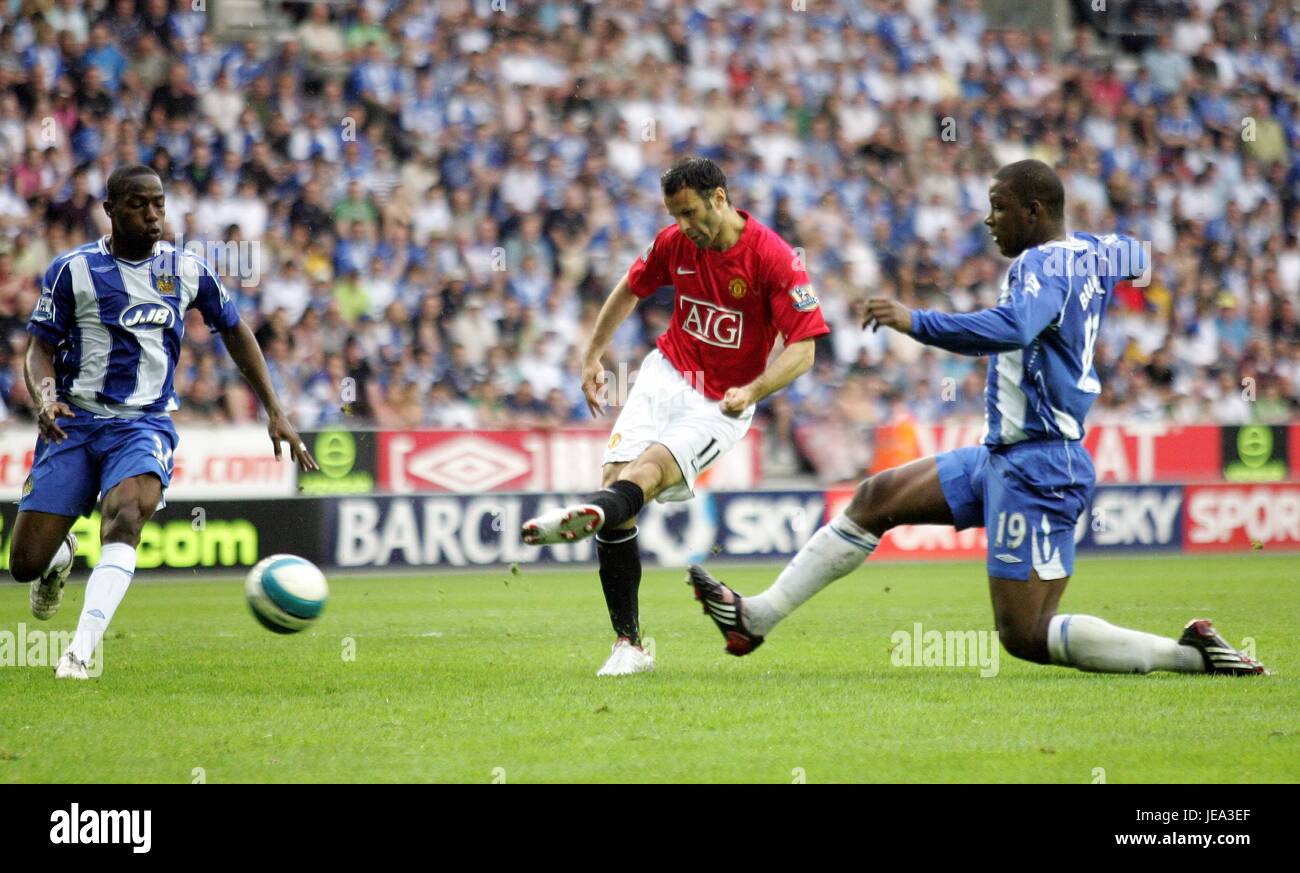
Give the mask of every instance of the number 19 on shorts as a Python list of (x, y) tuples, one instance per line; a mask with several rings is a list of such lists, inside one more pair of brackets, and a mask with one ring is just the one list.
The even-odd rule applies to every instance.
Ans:
[(1020, 512), (1009, 513), (1004, 511), (998, 514), (995, 542), (995, 547), (1015, 549), (1021, 546), (1027, 533), (1027, 524), (1024, 514)]

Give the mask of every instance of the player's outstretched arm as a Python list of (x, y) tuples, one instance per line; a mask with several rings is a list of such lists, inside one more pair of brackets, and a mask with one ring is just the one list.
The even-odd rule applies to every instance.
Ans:
[(733, 417), (739, 416), (745, 409), (783, 388), (812, 368), (815, 358), (815, 347), (813, 337), (787, 345), (756, 379), (747, 385), (729, 388), (718, 405), (723, 414)]
[(1059, 305), (1043, 305), (1029, 295), (1016, 294), (1011, 301), (992, 308), (969, 313), (948, 313), (931, 310), (912, 310), (896, 301), (884, 298), (868, 299), (863, 327), (870, 327), (874, 330), (885, 327), (907, 334), (920, 342), (960, 354), (979, 356), (1025, 348), (1050, 324), (1059, 311)]
[(597, 317), (593, 331), (584, 355), (582, 378), (582, 388), (589, 410), (594, 418), (603, 415), (605, 400), (601, 393), (603, 370), (602, 358), (615, 332), (638, 305), (639, 299), (631, 291), (625, 274), (604, 303)]
[(53, 358), (55, 351), (53, 346), (36, 336), (29, 334), (29, 343), (24, 362), (24, 373), (26, 382), (36, 413), (38, 428), (41, 436), (60, 444), (67, 435), (57, 424), (56, 420), (58, 416), (71, 417), (74, 413), (68, 405), (58, 400), (55, 388), (56, 382)]
[(277, 460), (282, 458), (281, 441), (288, 442), (292, 459), (304, 470), (319, 470), (318, 465), (285, 416), (273, 388), (263, 355), (253, 334), (242, 319), (233, 327), (220, 333), (231, 357), (239, 368), (245, 379), (255, 392), (268, 414), (268, 430)]

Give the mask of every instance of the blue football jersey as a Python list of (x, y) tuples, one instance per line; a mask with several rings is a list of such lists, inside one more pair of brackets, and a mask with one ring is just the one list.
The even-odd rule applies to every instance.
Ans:
[(959, 314), (917, 310), (913, 315), (911, 335), (922, 342), (962, 354), (990, 356), (985, 394), (986, 422), (983, 444), (994, 447), (1026, 441), (1055, 439), (1078, 440), (1084, 436), (1083, 421), (1101, 388), (1093, 360), (1101, 322), (1116, 284), (1141, 275), (1148, 269), (1146, 250), (1133, 237), (1111, 234), (1100, 236), (1077, 231), (1068, 238), (1028, 249), (1014, 259), (1003, 280), (997, 307), (981, 311)]
[(239, 312), (223, 285), (200, 258), (164, 242), (156, 243), (152, 257), (134, 262), (111, 256), (107, 237), (57, 256), (45, 274), (40, 297), (26, 327), (28, 332), (55, 347), (54, 365), (59, 399), (99, 415), (132, 418), (150, 414), (164, 414), (180, 407), (172, 384), (188, 309), (197, 308), (212, 332), (228, 330), (239, 324)]

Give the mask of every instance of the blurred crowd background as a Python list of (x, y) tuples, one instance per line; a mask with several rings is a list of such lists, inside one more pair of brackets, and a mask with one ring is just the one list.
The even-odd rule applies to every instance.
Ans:
[[(962, 311), (994, 304), (1005, 265), (983, 228), (988, 177), (1002, 163), (1033, 156), (1055, 164), (1064, 177), (1071, 228), (1128, 233), (1151, 244), (1155, 270), (1147, 287), (1123, 287), (1114, 300), (1095, 356), (1104, 389), (1089, 421), (1287, 422), (1300, 408), (1300, 18), (1285, 0), (1146, 0), (1098, 16), (1080, 1), (1076, 15), (1043, 30), (993, 27), (980, 0), (537, 2), (389, 2), (282, 4), (289, 20), (254, 39), (219, 39), (190, 0), (0, 0), (0, 416), (14, 425), (32, 416), (21, 368), (26, 324), (50, 259), (109, 230), (101, 206), (107, 174), (125, 162), (153, 165), (168, 188), (168, 231), (186, 245), (204, 244), (263, 345), (279, 394), (298, 426), (560, 426), (590, 421), (578, 387), (579, 358), (600, 303), (659, 228), (669, 223), (657, 178), (679, 155), (712, 156), (727, 172), (732, 200), (801, 249), (831, 327), (812, 372), (762, 408), (768, 470), (848, 479), (873, 463), (875, 425), (981, 420), (984, 361), (929, 351), (899, 334), (860, 330), (863, 297), (895, 294), (909, 305)], [(183, 423), (255, 419), (257, 405), (215, 339), (194, 319), (176, 376)], [(643, 305), (617, 335), (606, 362), (633, 370), (671, 317), (670, 292)]]

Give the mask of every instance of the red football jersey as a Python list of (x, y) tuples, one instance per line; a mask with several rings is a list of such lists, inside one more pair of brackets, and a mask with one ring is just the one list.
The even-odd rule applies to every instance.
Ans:
[(640, 299), (648, 296), (661, 286), (672, 285), (675, 291), (675, 310), (670, 328), (657, 340), (657, 347), (679, 372), (709, 399), (721, 399), (728, 388), (746, 385), (763, 372), (779, 331), (787, 344), (829, 333), (809, 278), (791, 247), (774, 232), (740, 209), (746, 223), (737, 242), (724, 252), (701, 248), (684, 236), (675, 224), (665, 227), (627, 272), (629, 288)]

